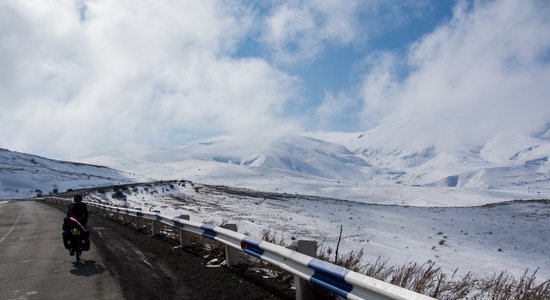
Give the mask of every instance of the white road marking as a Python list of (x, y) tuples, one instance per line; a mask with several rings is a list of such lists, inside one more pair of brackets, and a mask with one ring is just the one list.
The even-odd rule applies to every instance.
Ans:
[(0, 239), (0, 243), (2, 243), (5, 239), (14, 229), (18, 223), (19, 220), (21, 216), (21, 212), (20, 211), (18, 217), (16, 221), (9, 231)]

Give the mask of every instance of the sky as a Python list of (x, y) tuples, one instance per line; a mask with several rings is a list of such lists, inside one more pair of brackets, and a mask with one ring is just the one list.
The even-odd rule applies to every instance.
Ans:
[(462, 1), (425, 1), (337, 0), (223, 1), (63, 0), (31, 1), (3, 0), (0, 4), (0, 147), (56, 159), (94, 150), (132, 145), (178, 145), (217, 135), (255, 136), (274, 136), (303, 131), (364, 131), (382, 124), (403, 124), (399, 138), (442, 140), (451, 143), (478, 143), (503, 130), (531, 131), (550, 120), (550, 2), (542, 0)]

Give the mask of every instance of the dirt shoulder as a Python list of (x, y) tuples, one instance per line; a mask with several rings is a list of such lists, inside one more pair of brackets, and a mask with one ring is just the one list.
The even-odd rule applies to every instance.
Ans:
[(207, 262), (202, 256), (191, 249), (182, 249), (164, 238), (152, 237), (145, 233), (97, 216), (91, 216), (89, 223), (92, 241), (103, 255), (106, 268), (119, 282), (126, 299), (289, 299), (293, 296), (287, 292), (282, 293), (272, 288), (269, 282), (263, 282), (246, 274), (241, 268), (207, 267)]

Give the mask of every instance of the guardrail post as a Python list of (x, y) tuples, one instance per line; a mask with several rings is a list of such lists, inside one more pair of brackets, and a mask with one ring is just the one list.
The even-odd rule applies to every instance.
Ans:
[(162, 223), (156, 221), (152, 221), (152, 236), (160, 235), (162, 224)]
[(121, 213), (122, 219), (122, 223), (125, 224), (129, 223), (128, 217), (125, 213)]
[[(186, 246), (190, 246), (191, 244), (191, 233), (188, 232), (182, 229), (180, 229), (180, 244), (182, 248)], [(185, 220), (189, 221), (190, 220), (190, 216), (188, 215), (180, 215), (179, 218)]]
[[(240, 252), (242, 251), (233, 248), (227, 245), (225, 245), (225, 251), (227, 267), (235, 266), (240, 264), (241, 263), (240, 258)], [(222, 226), (223, 228), (237, 232), (237, 225), (235, 224), (224, 224), (226, 225)]]
[(142, 219), (138, 216), (136, 216), (135, 219), (136, 226), (136, 230), (141, 230), (142, 228)]
[[(307, 281), (303, 279), (298, 276), (294, 276), (294, 281), (296, 289), (296, 300), (306, 300), (315, 299), (312, 293), (311, 284)], [(295, 242), (294, 241), (293, 245), (296, 249), (296, 251), (312, 257), (316, 257), (317, 249), (317, 242), (309, 240), (299, 240)]]

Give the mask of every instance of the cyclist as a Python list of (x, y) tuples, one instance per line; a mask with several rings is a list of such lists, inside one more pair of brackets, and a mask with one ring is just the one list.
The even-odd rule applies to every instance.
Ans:
[(82, 196), (78, 194), (73, 197), (74, 202), (69, 205), (68, 208), (67, 216), (64, 220), (63, 227), (63, 239), (64, 245), (66, 249), (70, 250), (70, 255), (73, 256), (74, 254), (74, 250), (70, 243), (75, 241), (73, 239), (71, 242), (71, 232), (72, 228), (78, 228), (80, 233), (78, 242), (80, 243), (80, 239), (84, 240), (83, 245), (83, 250), (88, 251), (90, 243), (89, 240), (89, 233), (86, 227), (88, 216), (88, 210), (86, 204), (82, 202)]
[(86, 204), (82, 202), (82, 197), (79, 193), (73, 197), (74, 202), (69, 205), (68, 208), (67, 217), (72, 217), (78, 220), (83, 226), (87, 225), (88, 214), (88, 210)]

